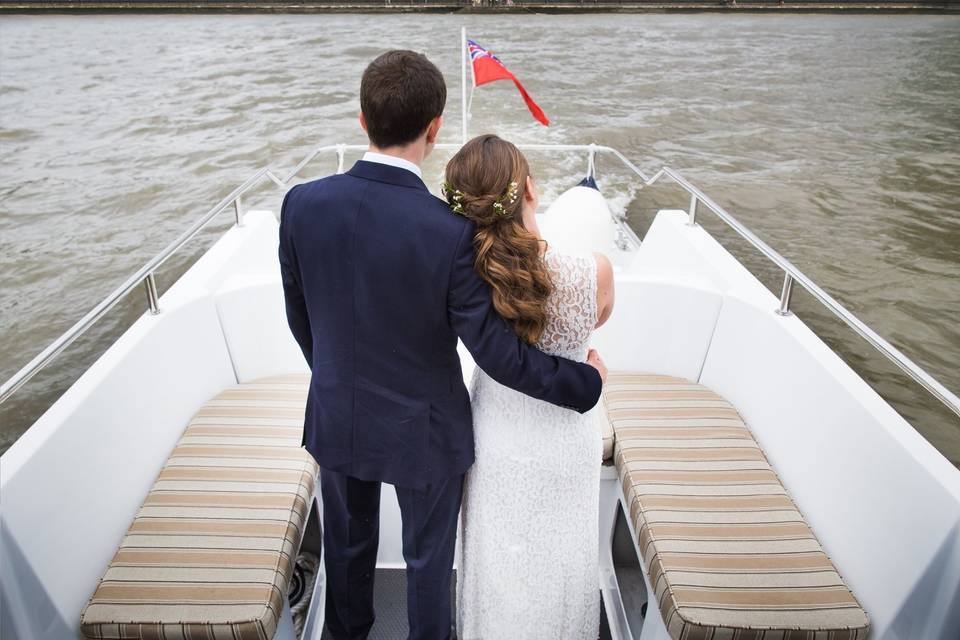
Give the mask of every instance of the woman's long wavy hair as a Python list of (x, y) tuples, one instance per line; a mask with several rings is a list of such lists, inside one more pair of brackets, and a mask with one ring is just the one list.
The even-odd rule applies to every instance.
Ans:
[[(446, 198), (451, 205), (457, 205), (460, 212), (476, 224), (474, 243), (476, 253), (475, 270), (490, 286), (495, 309), (510, 324), (521, 339), (533, 345), (541, 336), (547, 323), (546, 303), (552, 289), (549, 273), (541, 255), (540, 240), (523, 225), (522, 209), (529, 168), (527, 160), (515, 145), (491, 134), (474, 137), (465, 144), (446, 166)], [(508, 196), (512, 182), (516, 184), (515, 197)]]

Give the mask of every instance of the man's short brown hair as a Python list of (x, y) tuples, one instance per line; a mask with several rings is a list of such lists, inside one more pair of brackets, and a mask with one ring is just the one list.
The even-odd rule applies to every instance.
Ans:
[(442, 114), (446, 99), (446, 86), (442, 75), (438, 68), (422, 54), (407, 50), (393, 50), (380, 55), (367, 66), (362, 77), (360, 93), (361, 110), (364, 116), (368, 136), (372, 144), (379, 148), (408, 144), (422, 134), (432, 120)]

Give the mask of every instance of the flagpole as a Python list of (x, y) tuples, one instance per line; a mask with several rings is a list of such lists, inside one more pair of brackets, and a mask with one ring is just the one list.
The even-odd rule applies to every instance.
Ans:
[(467, 141), (468, 122), (466, 78), (467, 62), (466, 32), (465, 27), (461, 27), (461, 93), (462, 115), (462, 141), (465, 145)]
[(469, 54), (469, 48), (467, 48), (468, 53), (467, 54), (469, 70), (471, 79), (469, 95), (467, 102), (467, 114), (468, 122), (472, 115), (472, 101), (476, 86), (476, 78), (472, 58)]

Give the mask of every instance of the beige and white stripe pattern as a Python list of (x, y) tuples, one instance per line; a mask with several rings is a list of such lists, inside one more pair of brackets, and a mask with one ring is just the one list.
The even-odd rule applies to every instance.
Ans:
[(868, 617), (844, 583), (738, 413), (727, 401), (703, 386), (679, 378), (639, 373), (611, 373), (604, 389), (607, 413), (616, 433), (615, 460), (639, 544), (663, 619), (675, 640), (860, 640), (868, 637)]
[(229, 388), (204, 405), (192, 419), (156, 481), (82, 615), (81, 628), (85, 637), (94, 639), (195, 640), (267, 640), (274, 635), (310, 507), (318, 470), (315, 460), (300, 446), (309, 375), (289, 375), (266, 378)]

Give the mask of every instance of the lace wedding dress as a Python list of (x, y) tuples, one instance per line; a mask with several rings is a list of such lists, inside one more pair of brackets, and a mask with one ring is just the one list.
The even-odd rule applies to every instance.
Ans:
[[(477, 460), (466, 475), (461, 516), (461, 547), (458, 555), (457, 610), (458, 640), (596, 640), (599, 626), (598, 545), (598, 501), (602, 443), (594, 417), (534, 399), (502, 386), (477, 368), (473, 381), (472, 402)], [(588, 342), (597, 319), (596, 296), (596, 262), (592, 256), (571, 256), (548, 249), (545, 258), (555, 288), (548, 302), (548, 325), (537, 346), (544, 352), (582, 362), (586, 360)]]

